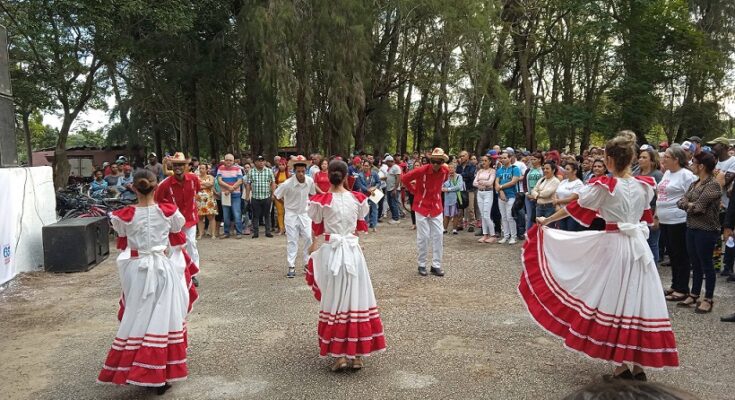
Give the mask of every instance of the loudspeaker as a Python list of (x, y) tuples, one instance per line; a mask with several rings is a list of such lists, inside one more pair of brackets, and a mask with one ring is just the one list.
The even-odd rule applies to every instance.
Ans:
[(92, 217), (90, 218), (73, 218), (65, 220), (43, 227), (42, 231), (44, 252), (44, 267), (46, 271), (55, 272), (80, 272), (87, 271), (106, 259), (109, 254), (109, 223), (107, 217)]

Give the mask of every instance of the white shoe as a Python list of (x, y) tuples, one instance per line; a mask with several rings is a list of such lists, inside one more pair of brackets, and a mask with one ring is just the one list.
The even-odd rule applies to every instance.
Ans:
[(511, 238), (509, 242), (508, 243), (509, 245), (513, 245), (517, 243), (517, 239), (515, 238)]
[(506, 244), (504, 243), (508, 242), (508, 238), (504, 237), (502, 238), (496, 242), (500, 244)]
[(391, 220), (390, 219), (389, 224), (393, 225), (400, 224), (400, 221), (398, 220)]

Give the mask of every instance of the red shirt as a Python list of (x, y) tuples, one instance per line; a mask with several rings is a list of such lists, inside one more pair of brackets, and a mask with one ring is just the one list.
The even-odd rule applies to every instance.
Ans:
[(331, 185), (329, 181), (328, 173), (326, 172), (321, 171), (317, 173), (316, 173), (313, 178), (314, 178), (315, 185), (325, 193), (329, 191)]
[(403, 184), (414, 196), (412, 207), (413, 210), (425, 216), (433, 217), (442, 214), (442, 208), (441, 189), (448, 176), (449, 172), (447, 165), (442, 165), (439, 171), (434, 172), (432, 164), (428, 164), (414, 169), (402, 175), (401, 180)]
[(188, 228), (196, 225), (198, 221), (198, 217), (197, 208), (195, 200), (196, 193), (201, 190), (201, 186), (199, 178), (194, 174), (185, 172), (183, 181), (180, 182), (175, 176), (171, 176), (165, 179), (159, 184), (155, 194), (155, 199), (157, 203), (171, 203), (177, 206), (179, 210), (185, 218), (186, 222), (185, 227)]

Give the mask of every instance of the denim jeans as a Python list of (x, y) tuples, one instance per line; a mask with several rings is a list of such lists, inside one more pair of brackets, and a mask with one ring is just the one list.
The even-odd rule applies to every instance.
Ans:
[(515, 216), (517, 235), (519, 237), (524, 237), (526, 230), (526, 219), (525, 204), (523, 208), (522, 206), (517, 212)]
[(559, 229), (566, 231), (570, 231), (574, 232), (582, 230), (582, 226), (575, 220), (570, 216), (559, 221)]
[(529, 230), (536, 221), (536, 202), (527, 195), (525, 198), (525, 203), (526, 225), (526, 230)]
[(397, 221), (400, 219), (399, 206), (399, 201), (398, 196), (400, 195), (398, 191), (388, 191), (387, 194), (388, 202), (392, 217), (393, 220)]
[(649, 227), (649, 237), (647, 241), (652, 252), (654, 260), (658, 267), (660, 260), (659, 240), (660, 241), (661, 232), (660, 228), (658, 229), (654, 229), (651, 227)]
[(250, 224), (250, 211), (248, 210), (249, 200), (243, 199), (242, 200), (242, 208), (241, 206), (242, 212), (243, 228), (247, 230)]
[(700, 294), (703, 278), (705, 281), (705, 298), (712, 299), (714, 294), (716, 279), (716, 274), (714, 270), (712, 254), (716, 243), (720, 235), (720, 231), (709, 231), (687, 228), (686, 235), (686, 243), (692, 268), (692, 279), (691, 294), (695, 296)]
[(242, 198), (240, 193), (231, 193), (231, 206), (223, 206), (224, 226), (224, 231), (225, 235), (230, 235), (230, 224), (234, 221), (237, 234), (241, 235), (243, 231), (242, 226), (241, 203)]
[(536, 217), (548, 217), (554, 214), (555, 210), (555, 208), (553, 204), (549, 203), (547, 204), (537, 204), (535, 208), (535, 213)]
[(365, 219), (368, 224), (369, 228), (373, 228), (377, 225), (378, 221), (378, 206), (372, 200), (368, 200), (369, 208), (369, 212)]

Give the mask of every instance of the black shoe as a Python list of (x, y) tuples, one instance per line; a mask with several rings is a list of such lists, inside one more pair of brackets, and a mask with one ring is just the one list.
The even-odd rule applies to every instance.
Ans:
[(197, 276), (192, 276), (192, 282), (195, 287), (199, 287), (199, 282), (197, 278), (195, 277)]
[(294, 278), (295, 276), (295, 268), (289, 268), (287, 275), (287, 278)]
[(266, 233), (265, 236), (269, 238), (273, 238), (274, 237), (273, 234), (269, 233)]
[(730, 276), (725, 280), (728, 282), (735, 282), (735, 274), (730, 274)]
[(467, 232), (474, 232), (474, 228), (475, 229), (473, 226), (469, 226), (467, 229)]
[(252, 239), (256, 239), (260, 236), (256, 233), (252, 235)]
[(734, 313), (730, 315), (725, 317), (721, 317), (720, 320), (722, 322), (735, 322), (735, 313)]
[(171, 388), (171, 384), (167, 383), (163, 386), (157, 387), (155, 388), (157, 395), (161, 395), (165, 394), (165, 392)]
[(646, 372), (641, 372), (634, 375), (634, 380), (639, 381), (643, 381), (643, 382), (647, 381), (647, 377), (645, 373)]
[(634, 380), (635, 378), (631, 371), (627, 369), (625, 371), (621, 373), (616, 375), (612, 374), (607, 374), (602, 377), (604, 381), (608, 382), (612, 382), (618, 380)]
[(431, 271), (431, 273), (436, 276), (440, 277), (444, 276), (444, 271), (440, 268), (433, 268), (432, 266)]
[(425, 267), (418, 267), (418, 271), (419, 275), (424, 276), (428, 276), (427, 271)]

